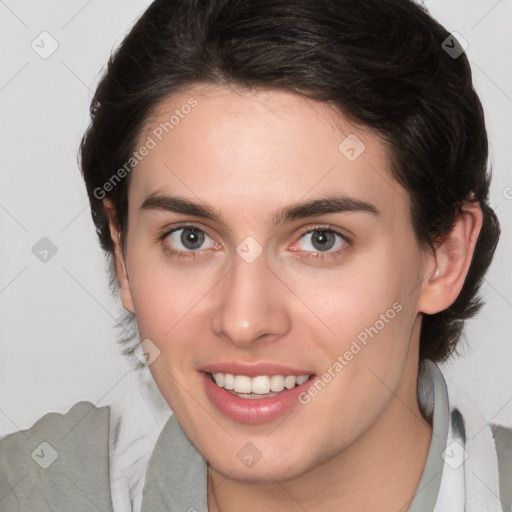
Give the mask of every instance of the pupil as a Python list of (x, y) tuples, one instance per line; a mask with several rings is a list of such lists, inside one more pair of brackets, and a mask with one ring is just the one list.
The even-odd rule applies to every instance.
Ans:
[[(334, 237), (334, 233), (327, 231), (314, 231), (315, 235), (312, 237), (313, 245), (320, 250), (326, 250), (332, 248), (335, 242)], [(316, 246), (318, 242), (319, 246)]]
[(198, 230), (191, 228), (187, 228), (183, 230), (181, 237), (181, 241), (185, 247), (191, 250), (195, 250), (201, 246), (204, 240), (204, 233)]

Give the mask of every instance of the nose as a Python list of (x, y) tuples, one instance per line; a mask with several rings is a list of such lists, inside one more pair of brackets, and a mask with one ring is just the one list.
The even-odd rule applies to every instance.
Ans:
[(226, 338), (233, 344), (241, 348), (247, 348), (264, 339), (275, 338), (285, 335), (290, 328), (290, 316), (287, 310), (287, 300), (286, 293), (291, 294), (283, 283), (276, 275), (276, 270), (268, 267), (263, 253), (254, 261), (249, 263), (237, 254), (231, 269), (215, 289), (215, 308), (212, 315), (211, 326), (216, 335)]

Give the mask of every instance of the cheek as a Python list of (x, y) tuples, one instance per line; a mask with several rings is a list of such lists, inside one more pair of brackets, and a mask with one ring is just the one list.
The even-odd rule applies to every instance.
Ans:
[(415, 314), (411, 305), (414, 301), (414, 296), (411, 292), (417, 271), (414, 256), (401, 254), (389, 247), (385, 250), (376, 251), (358, 260), (346, 271), (322, 275), (311, 285), (312, 281), (304, 276), (296, 281), (296, 293), (314, 314), (303, 317), (299, 321), (308, 332), (308, 336), (317, 341), (333, 359), (346, 353), (350, 360), (366, 361), (370, 359), (404, 357), (408, 347), (410, 330)]
[(200, 269), (200, 265), (181, 265), (167, 261), (165, 256), (155, 256), (151, 259), (141, 251), (141, 255), (134, 254), (130, 262), (132, 271), (131, 284), (131, 290), (137, 322), (141, 339), (148, 338), (153, 340), (163, 352), (171, 341), (174, 349), (178, 340), (186, 338), (186, 331), (190, 331), (194, 324), (199, 325), (204, 325), (204, 321), (194, 322), (198, 315), (202, 315), (208, 299), (208, 291), (212, 289), (215, 284), (215, 276), (211, 269), (204, 268)]

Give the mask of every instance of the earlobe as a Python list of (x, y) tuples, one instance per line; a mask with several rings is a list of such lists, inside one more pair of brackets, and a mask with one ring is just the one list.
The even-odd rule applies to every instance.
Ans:
[(457, 298), (461, 290), (470, 266), (478, 236), (480, 232), (483, 220), (483, 215), (479, 203), (466, 203), (455, 221), (455, 225), (449, 235), (443, 238), (437, 246), (432, 256), (434, 272), (431, 265), (430, 275), (426, 275), (423, 283), (418, 305), (419, 312), (430, 314), (435, 314), (448, 308)]
[(111, 238), (114, 244), (114, 254), (116, 275), (119, 287), (120, 298), (125, 309), (133, 313), (134, 313), (133, 301), (125, 258), (122, 247), (120, 233), (117, 225), (114, 219), (114, 208), (111, 202), (107, 198), (103, 202), (105, 212), (109, 221), (109, 227)]

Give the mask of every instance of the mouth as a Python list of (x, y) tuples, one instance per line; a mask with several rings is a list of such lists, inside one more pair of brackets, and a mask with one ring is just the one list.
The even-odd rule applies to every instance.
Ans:
[(306, 383), (314, 377), (314, 375), (259, 375), (254, 377), (217, 372), (218, 373), (205, 372), (212, 382), (232, 395), (244, 399), (255, 400), (275, 397), (286, 391), (291, 390)]
[(264, 360), (255, 363), (251, 363), (234, 361), (212, 363), (207, 367), (199, 368), (198, 375), (205, 393), (211, 404), (225, 417), (238, 422), (249, 424), (261, 424), (273, 421), (286, 416), (296, 410), (300, 414), (303, 403), (300, 397), (319, 379), (306, 365), (293, 367)]

